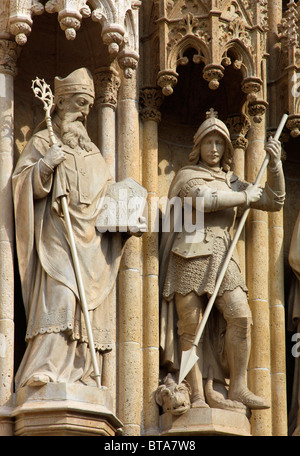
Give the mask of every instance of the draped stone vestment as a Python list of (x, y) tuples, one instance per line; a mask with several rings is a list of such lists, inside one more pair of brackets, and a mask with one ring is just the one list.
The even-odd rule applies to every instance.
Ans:
[[(73, 149), (63, 144), (63, 149), (67, 157), (63, 164), (63, 177), (65, 182), (57, 182), (57, 172), (51, 173), (42, 159), (49, 147), (48, 130), (43, 130), (33, 135), (25, 148), (17, 164), (13, 177), (13, 187), (15, 207), (17, 249), (24, 304), (28, 324), (26, 337), (27, 341), (38, 334), (67, 331), (71, 334), (73, 339), (87, 341), (84, 324), (75, 323), (75, 312), (78, 316), (78, 309), (74, 309), (74, 303), (68, 298), (71, 291), (78, 301), (78, 291), (64, 222), (61, 212), (59, 196), (66, 190), (71, 221), (89, 310), (94, 311), (104, 304), (115, 282), (121, 256), (121, 240), (118, 233), (99, 234), (94, 227), (101, 208), (101, 202), (111, 178), (104, 159), (96, 146), (90, 152), (78, 147)], [(93, 318), (94, 339), (97, 350), (107, 350), (111, 348), (110, 328), (107, 319), (108, 309), (102, 308), (97, 314), (97, 319)], [(55, 280), (55, 290), (49, 293), (45, 276)]]

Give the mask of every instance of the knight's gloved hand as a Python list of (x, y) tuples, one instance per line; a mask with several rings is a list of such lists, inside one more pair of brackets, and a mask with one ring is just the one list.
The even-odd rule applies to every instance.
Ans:
[(254, 184), (249, 184), (249, 185), (244, 192), (245, 192), (247, 200), (247, 205), (256, 202), (261, 198), (263, 191), (263, 190), (261, 187), (253, 185)]
[(280, 141), (277, 140), (272, 137), (270, 137), (266, 145), (265, 149), (267, 153), (268, 153), (270, 157), (269, 166), (271, 168), (276, 168), (280, 165), (281, 161), (281, 145)]

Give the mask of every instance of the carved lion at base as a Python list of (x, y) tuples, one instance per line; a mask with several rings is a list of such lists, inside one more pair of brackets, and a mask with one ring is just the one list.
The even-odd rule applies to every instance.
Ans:
[[(164, 413), (170, 413), (176, 416), (186, 413), (191, 408), (191, 389), (189, 383), (184, 380), (179, 386), (170, 372), (163, 380), (161, 385), (158, 388), (156, 392), (156, 401), (162, 408)], [(209, 373), (207, 381), (205, 385), (205, 394), (207, 403), (210, 408), (215, 408), (227, 410), (244, 414), (248, 416), (249, 414), (249, 409), (243, 404), (237, 401), (233, 401), (224, 397), (224, 395), (213, 389), (213, 369), (209, 367)]]
[(162, 408), (164, 413), (168, 412), (174, 415), (181, 415), (185, 413), (190, 409), (191, 403), (190, 401), (191, 389), (189, 385), (185, 380), (179, 385), (177, 384), (170, 372), (163, 380), (163, 384), (159, 386), (156, 392), (156, 401)]

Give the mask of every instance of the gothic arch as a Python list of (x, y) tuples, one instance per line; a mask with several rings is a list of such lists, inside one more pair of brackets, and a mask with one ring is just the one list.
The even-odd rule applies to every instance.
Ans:
[(90, 5), (93, 7), (94, 11), (98, 11), (98, 12), (103, 14), (105, 18), (108, 23), (113, 23), (117, 21), (117, 11), (112, 0), (89, 0)]
[(240, 41), (236, 40), (231, 40), (225, 47), (224, 52), (222, 58), (222, 64), (226, 64), (226, 59), (229, 58), (228, 64), (232, 64), (237, 68), (235, 69), (240, 69), (244, 78), (245, 79), (254, 75), (254, 63), (252, 58), (248, 50)]
[(210, 53), (209, 49), (205, 43), (198, 39), (193, 36), (187, 36), (178, 42), (171, 50), (169, 56), (169, 68), (175, 71), (178, 65), (183, 65), (189, 62), (185, 59), (184, 54), (188, 49), (193, 49), (198, 53), (193, 57), (194, 63), (198, 63), (202, 62), (206, 65), (210, 60)]
[(125, 36), (125, 41), (128, 46), (132, 49), (136, 50), (137, 48), (136, 36), (137, 36), (135, 25), (133, 17), (132, 12), (131, 10), (127, 10), (124, 20)]

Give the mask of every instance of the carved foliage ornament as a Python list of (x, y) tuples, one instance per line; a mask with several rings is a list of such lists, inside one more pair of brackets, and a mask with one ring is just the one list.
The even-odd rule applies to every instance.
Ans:
[(8, 40), (0, 40), (0, 63), (1, 73), (5, 72), (11, 74), (15, 76), (17, 72), (17, 66), (16, 64), (18, 56), (19, 51), (17, 47), (16, 43), (13, 42)]
[(283, 51), (286, 51), (291, 48), (294, 47), (299, 50), (299, 35), (298, 14), (297, 7), (295, 3), (289, 2), (288, 8), (283, 17), (280, 24), (278, 26), (278, 34), (280, 42), (281, 42)]
[(158, 89), (150, 87), (145, 87), (147, 88), (142, 89), (140, 93), (140, 102), (142, 121), (152, 120), (160, 123), (161, 118), (160, 107), (163, 101), (163, 97)]
[(219, 27), (221, 32), (219, 41), (221, 47), (225, 45), (230, 40), (236, 39), (243, 43), (251, 52), (253, 52), (253, 48), (249, 31), (246, 28), (244, 23), (242, 19), (237, 18), (227, 24), (223, 24)]
[[(165, 6), (165, 11), (168, 17), (172, 18), (189, 13), (196, 15), (205, 15), (211, 11), (220, 11), (223, 17), (232, 20), (239, 16), (244, 16), (249, 25), (259, 25), (265, 32), (268, 28), (268, 0), (164, 0), (163, 2)], [(154, 0), (154, 3), (159, 3), (161, 0)]]
[(232, 142), (234, 148), (238, 148), (246, 150), (248, 146), (248, 140), (245, 138), (251, 126), (249, 118), (244, 114), (232, 116), (225, 122), (228, 129), (229, 129)]
[[(160, 9), (160, 16), (158, 20), (161, 33), (160, 38), (165, 44), (166, 53), (158, 75), (158, 84), (162, 87), (164, 95), (169, 95), (173, 92), (173, 88), (176, 84), (176, 69), (178, 65), (184, 65), (188, 63), (184, 53), (189, 46), (197, 51), (198, 55), (193, 57), (195, 63), (202, 61), (205, 65), (203, 77), (208, 81), (210, 89), (215, 90), (219, 87), (219, 82), (224, 75), (224, 67), (228, 66), (224, 57), (231, 43), (238, 43), (249, 56), (245, 61), (236, 59), (233, 63), (235, 69), (242, 69), (244, 77), (252, 75), (255, 67), (253, 59), (261, 57), (253, 53), (256, 40), (256, 25), (259, 25), (262, 42), (265, 43), (267, 12), (267, 0), (164, 0), (159, 1), (165, 7)], [(217, 30), (215, 21), (219, 16), (219, 24)], [(209, 11), (214, 11), (214, 17), (210, 17)], [(255, 33), (253, 38), (253, 28)]]
[(96, 70), (94, 76), (94, 81), (96, 89), (97, 96), (96, 100), (96, 104), (99, 104), (103, 106), (108, 106), (112, 108), (112, 109), (116, 109), (117, 103), (117, 98), (118, 92), (120, 85), (120, 79), (118, 76), (118, 72), (112, 68), (101, 68)]
[(195, 17), (192, 13), (189, 13), (184, 16), (182, 20), (170, 27), (169, 36), (168, 48), (172, 49), (173, 47), (187, 35), (193, 35), (203, 41), (204, 43), (209, 44), (211, 40), (210, 32), (208, 31), (209, 25), (208, 23)]

